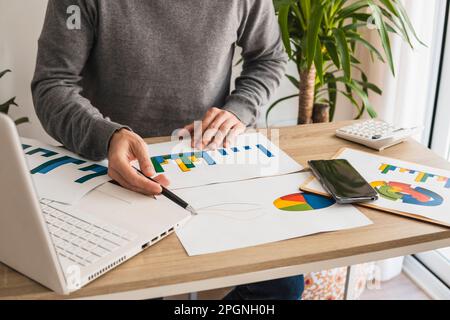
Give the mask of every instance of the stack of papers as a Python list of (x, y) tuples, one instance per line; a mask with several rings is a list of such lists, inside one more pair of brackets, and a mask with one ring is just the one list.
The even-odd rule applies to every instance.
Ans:
[[(177, 235), (189, 255), (198, 255), (236, 249), (289, 239), (324, 232), (341, 230), (365, 226), (373, 223), (353, 206), (340, 206), (328, 197), (302, 193), (298, 188), (310, 175), (298, 172), (304, 169), (263, 135), (254, 133), (239, 136), (235, 146), (211, 151), (201, 151), (192, 149), (189, 141), (178, 141), (149, 145), (150, 158), (158, 174), (165, 174), (171, 182), (171, 188), (178, 195), (193, 206), (200, 214), (191, 217), (184, 227), (177, 230)], [(31, 139), (21, 139), (32, 176), (40, 197), (70, 205), (74, 204), (89, 192), (111, 180), (107, 175), (107, 162), (97, 163), (85, 160), (62, 148), (53, 147)], [(125, 190), (121, 193), (115, 190), (114, 198), (122, 198), (126, 202), (130, 200), (130, 192)], [(161, 210), (167, 210), (166, 202), (161, 200)]]
[(236, 249), (294, 238), (318, 233), (366, 226), (373, 223), (353, 206), (340, 206), (327, 197), (301, 193), (298, 188), (310, 175), (298, 172), (304, 169), (263, 135), (254, 133), (239, 136), (233, 148), (222, 148), (215, 151), (197, 152), (190, 147), (190, 141), (165, 143), (148, 146), (154, 167), (159, 174), (165, 174), (171, 182), (171, 188), (182, 198), (193, 206), (199, 214), (191, 218), (176, 234), (190, 256)]

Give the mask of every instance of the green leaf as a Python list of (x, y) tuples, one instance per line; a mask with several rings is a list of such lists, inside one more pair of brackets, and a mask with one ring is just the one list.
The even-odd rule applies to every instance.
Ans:
[(324, 83), (323, 64), (323, 57), (321, 45), (319, 39), (317, 39), (316, 44), (316, 50), (314, 62), (315, 68), (316, 66), (317, 76), (318, 78), (320, 83)]
[[(307, 23), (307, 24), (310, 23), (311, 11), (311, 0), (303, 0), (299, 0), (300, 6), (300, 8)], [(313, 1), (319, 1), (317, 0), (312, 0)]]
[(361, 82), (357, 82), (362, 85), (363, 89), (363, 90), (367, 95), (369, 94), (368, 90), (368, 86), (366, 85), (368, 82), (368, 78), (366, 74), (362, 72), (361, 76), (362, 80)]
[(426, 47), (428, 46), (423, 42), (422, 42), (418, 36), (412, 23), (406, 11), (401, 2), (402, 1), (396, 1), (396, 4), (401, 17), (400, 21), (404, 21), (415, 38), (420, 44)]
[(299, 94), (294, 94), (296, 95), (291, 95), (280, 99), (276, 101), (270, 106), (266, 112), (266, 124), (268, 128), (269, 126), (268, 119), (271, 112), (274, 108), (282, 102), (299, 96)]
[(298, 6), (298, 3), (293, 3), (291, 7), (302, 29), (303, 27), (304, 31), (307, 27), (306, 21), (305, 20)]
[(286, 74), (286, 76), (290, 81), (296, 89), (300, 89), (299, 88), (300, 83), (299, 80), (294, 77), (290, 75)]
[(308, 31), (306, 37), (306, 50), (307, 64), (307, 68), (310, 69), (315, 58), (316, 51), (317, 47), (316, 43), (318, 40), (318, 36), (324, 13), (321, 1), (314, 0), (313, 5), (313, 10), (311, 15), (311, 19), (309, 22), (309, 26)]
[[(330, 114), (333, 118), (337, 102), (337, 97), (342, 94), (358, 109), (358, 118), (366, 112), (372, 117), (376, 117), (376, 113), (369, 101), (369, 93), (382, 94), (382, 90), (376, 85), (370, 82), (363, 69), (363, 64), (357, 59), (356, 52), (358, 45), (367, 49), (371, 56), (387, 63), (391, 71), (395, 75), (394, 63), (390, 39), (390, 35), (396, 34), (403, 38), (406, 42), (410, 43), (413, 35), (417, 38), (414, 28), (400, 0), (273, 0), (278, 16), (283, 42), (293, 62), (297, 64), (297, 69), (301, 72), (305, 71), (314, 64), (317, 70), (317, 75), (315, 83), (315, 102), (325, 102), (330, 104)], [(369, 18), (374, 20), (382, 50), (375, 46), (373, 40), (367, 38), (365, 32)], [(299, 85), (298, 77), (286, 75), (298, 91)], [(281, 102), (277, 101), (270, 109), (266, 115), (266, 122), (270, 112)], [(292, 98), (299, 95), (294, 95), (287, 98)], [(341, 85), (346, 89), (339, 89)], [(357, 97), (361, 98), (362, 102)]]
[(354, 91), (355, 91), (358, 96), (362, 99), (363, 103), (363, 104), (367, 110), (367, 111), (372, 118), (376, 118), (377, 116), (377, 114), (374, 109), (368, 97), (368, 96), (360, 86), (355, 82), (349, 82), (347, 85)]
[(358, 1), (342, 9), (340, 13), (339, 14), (339, 19), (342, 20), (347, 18), (353, 15), (354, 13), (366, 8), (368, 6), (366, 1), (362, 0), (360, 1)]
[(349, 50), (346, 39), (345, 33), (340, 29), (335, 29), (334, 28), (333, 33), (335, 37), (337, 47), (339, 56), (341, 61), (344, 72), (345, 77), (349, 82), (351, 78), (351, 58)]
[(8, 69), (6, 70), (5, 70), (1, 72), (0, 73), (0, 78), (1, 78), (6, 74), (12, 71)]
[(287, 54), (291, 57), (292, 57), (292, 50), (290, 41), (289, 22), (290, 5), (289, 3), (287, 4), (280, 5), (278, 18), (281, 31), (281, 35), (283, 43), (286, 49)]
[(364, 109), (359, 106), (359, 104), (354, 97), (350, 94), (343, 92), (341, 92), (343, 96), (347, 98), (352, 104), (353, 105), (358, 109), (358, 114), (362, 114), (364, 110)]
[(16, 102), (15, 101), (16, 97), (12, 98), (6, 102), (4, 104), (0, 105), (0, 112), (7, 114), (9, 113), (9, 110), (11, 105), (18, 106)]
[(393, 4), (392, 1), (388, 0), (380, 0), (380, 2), (384, 4), (388, 11), (395, 15), (397, 17), (399, 17), (399, 13)]
[(336, 80), (333, 74), (327, 74), (326, 77), (326, 81), (328, 85), (329, 96), (330, 114), (330, 121), (333, 121), (335, 113), (337, 101), (337, 85)]
[(355, 33), (347, 33), (347, 37), (355, 40), (355, 41), (359, 42), (365, 46), (369, 51), (374, 53), (377, 55), (378, 59), (384, 63), (385, 61), (383, 57), (377, 48), (376, 48), (369, 42), (365, 39), (363, 38), (359, 35)]
[(16, 126), (26, 123), (27, 123), (29, 122), (29, 118), (27, 117), (24, 117), (20, 118), (16, 120), (15, 121)]
[(325, 41), (324, 44), (331, 59), (336, 67), (340, 70), (341, 66), (339, 58), (337, 51), (337, 49), (332, 39), (328, 41)]
[(273, 2), (275, 9), (276, 13), (278, 13), (281, 7), (287, 4), (289, 4), (293, 1), (291, 0), (273, 0)]
[(392, 53), (390, 40), (382, 14), (381, 10), (378, 6), (374, 4), (373, 0), (367, 0), (372, 11), (372, 14), (374, 18), (374, 21), (378, 29), (378, 33), (379, 33), (384, 50), (387, 57), (388, 63), (390, 67), (392, 73), (395, 77), (395, 70)]
[(386, 24), (388, 32), (391, 32), (400, 35), (403, 39), (405, 41), (409, 44), (412, 49), (413, 45), (411, 41), (410, 36), (404, 21), (400, 18), (398, 18), (390, 13), (389, 11), (384, 8), (380, 8), (383, 14), (389, 21), (393, 23), (394, 27), (389, 26), (387, 21), (386, 20)]
[(382, 95), (383, 91), (377, 86), (375, 84), (371, 83), (366, 80), (367, 81), (355, 81), (362, 86), (365, 91), (368, 90), (370, 90), (379, 95)]

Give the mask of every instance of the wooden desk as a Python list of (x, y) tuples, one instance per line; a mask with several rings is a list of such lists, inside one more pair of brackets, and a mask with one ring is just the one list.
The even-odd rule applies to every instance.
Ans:
[[(69, 297), (74, 298), (94, 297), (99, 298), (149, 298), (193, 292), (288, 276), (411, 254), (444, 247), (450, 246), (450, 229), (405, 218), (369, 209), (360, 209), (375, 223), (370, 226), (357, 229), (322, 234), (228, 252), (192, 257), (188, 257), (176, 236), (172, 235)], [(285, 128), (280, 130), (280, 147), (300, 163), (305, 165), (307, 160), (331, 158), (341, 147), (363, 148), (334, 137), (335, 129), (346, 124), (342, 123), (324, 124)], [(54, 299), (61, 298), (33, 281), (0, 264), (0, 299)], [(410, 141), (382, 152), (383, 155), (445, 169), (450, 169), (450, 164), (414, 141)], [(163, 141), (166, 139), (150, 139), (149, 142)]]

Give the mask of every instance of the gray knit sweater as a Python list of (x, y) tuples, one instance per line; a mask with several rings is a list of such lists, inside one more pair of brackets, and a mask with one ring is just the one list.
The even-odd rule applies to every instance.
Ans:
[[(37, 114), (48, 133), (71, 150), (92, 160), (99, 160), (106, 157), (109, 141), (114, 132), (120, 128), (127, 126), (143, 137), (169, 135), (174, 130), (202, 117), (210, 107), (220, 107), (233, 113), (246, 125), (254, 124), (259, 108), (266, 103), (278, 85), (283, 74), (286, 60), (274, 11), (272, 0), (49, 0), (45, 22), (40, 39), (36, 70), (32, 85), (34, 103)], [(236, 81), (235, 90), (230, 93), (230, 83), (232, 63), (236, 45), (242, 47), (244, 61), (242, 74)]]

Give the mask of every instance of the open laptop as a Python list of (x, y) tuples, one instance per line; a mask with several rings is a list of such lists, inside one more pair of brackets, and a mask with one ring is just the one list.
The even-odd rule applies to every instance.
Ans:
[(131, 192), (110, 183), (100, 187), (88, 194), (76, 206), (67, 206), (44, 199), (38, 199), (14, 123), (7, 116), (0, 113), (0, 212), (0, 261), (23, 274), (60, 294), (68, 294), (78, 289), (134, 256), (171, 233), (190, 218), (190, 213), (163, 197), (156, 199)]

